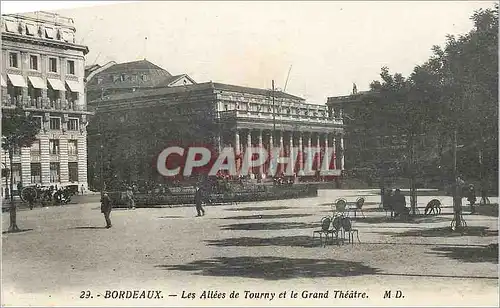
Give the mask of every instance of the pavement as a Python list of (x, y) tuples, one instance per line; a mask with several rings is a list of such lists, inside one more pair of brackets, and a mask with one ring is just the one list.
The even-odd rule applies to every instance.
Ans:
[[(441, 215), (416, 218), (408, 222), (390, 220), (378, 207), (380, 199), (376, 190), (320, 190), (317, 198), (256, 202), (207, 207), (205, 217), (195, 217), (195, 207), (123, 209), (114, 210), (111, 215), (113, 227), (107, 230), (98, 203), (91, 198), (78, 204), (56, 207), (41, 208), (18, 212), (18, 226), (24, 231), (17, 233), (8, 233), (9, 213), (2, 213), (2, 305), (7, 306), (176, 306), (351, 306), (498, 306), (498, 245), (494, 250), (490, 244), (498, 244), (498, 217), (463, 214), (469, 228), (462, 234), (452, 233), (449, 228), (452, 218), (451, 197), (437, 196), (419, 196), (419, 208), (434, 198), (442, 200), (444, 207)], [(354, 202), (358, 196), (365, 196), (364, 218), (354, 218), (354, 228), (358, 230), (361, 243), (322, 246), (312, 240), (312, 232), (318, 229), (321, 218), (332, 213), (331, 205), (339, 196)], [(157, 290), (162, 298), (152, 299), (116, 299), (106, 298), (112, 291)], [(369, 298), (334, 298), (335, 290), (364, 292)], [(216, 297), (224, 293), (224, 298), (205, 298), (202, 291), (211, 291), (208, 297)], [(384, 298), (385, 291), (392, 291), (391, 298)], [(272, 300), (264, 294), (274, 292), (275, 296)]]

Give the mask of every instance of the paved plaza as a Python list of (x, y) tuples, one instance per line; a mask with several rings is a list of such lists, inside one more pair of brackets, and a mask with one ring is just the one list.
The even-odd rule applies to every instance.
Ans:
[[(378, 209), (380, 199), (375, 190), (320, 190), (317, 198), (259, 202), (206, 207), (207, 215), (198, 219), (194, 206), (132, 210), (116, 209), (111, 215), (113, 227), (107, 230), (98, 202), (18, 211), (18, 226), (25, 231), (18, 233), (7, 233), (9, 213), (2, 214), (3, 290), (2, 300), (5, 305), (114, 306), (197, 306), (201, 305), (220, 306), (250, 305), (257, 306), (351, 306), (368, 305), (401, 306), (440, 305), (459, 306), (498, 306), (498, 251), (488, 245), (498, 242), (498, 217), (464, 214), (468, 227), (466, 234), (453, 234), (448, 230), (452, 218), (451, 197), (438, 197), (445, 205), (441, 215), (415, 218), (412, 222), (400, 222), (387, 219), (385, 213)], [(353, 202), (359, 196), (366, 196), (365, 217), (354, 219), (354, 228), (358, 229), (361, 243), (321, 246), (312, 240), (312, 231), (318, 229), (321, 218), (332, 213), (331, 205), (339, 196)], [(163, 298), (146, 300), (103, 299), (106, 290), (161, 290)], [(244, 299), (245, 292), (295, 291), (299, 292), (298, 299)], [(334, 290), (366, 292), (368, 299), (336, 299), (332, 297)], [(312, 292), (331, 292), (328, 299), (300, 299), (304, 290)], [(203, 289), (225, 294), (225, 299), (198, 299)], [(405, 298), (383, 299), (385, 290), (401, 290)], [(420, 196), (417, 201), (422, 208), (434, 196)], [(242, 293), (239, 299), (227, 298), (232, 290)], [(183, 292), (196, 294), (194, 299), (183, 298)], [(88, 290), (92, 297), (81, 299), (85, 295)]]

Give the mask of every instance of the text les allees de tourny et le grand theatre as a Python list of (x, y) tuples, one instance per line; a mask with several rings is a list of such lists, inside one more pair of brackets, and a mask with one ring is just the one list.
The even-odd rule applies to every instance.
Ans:
[[(368, 299), (369, 297), (366, 292), (355, 290), (330, 290), (320, 291), (298, 290), (284, 290), (280, 292), (260, 292), (247, 290), (239, 291), (233, 290), (229, 292), (224, 292), (217, 290), (204, 290), (198, 293), (183, 290), (180, 295), (176, 294), (169, 294), (168, 297), (177, 297), (184, 300), (197, 300), (195, 299), (208, 300), (239, 299), (252, 300), (266, 300), (271, 301), (277, 299)], [(158, 290), (148, 291), (142, 290), (106, 290), (103, 295), (99, 294), (98, 297), (102, 297), (105, 299), (164, 299), (163, 292)], [(392, 291), (384, 291), (379, 295), (383, 298), (404, 298), (402, 291), (397, 290), (391, 294)], [(86, 295), (83, 291), (81, 298), (93, 298), (89, 291)]]

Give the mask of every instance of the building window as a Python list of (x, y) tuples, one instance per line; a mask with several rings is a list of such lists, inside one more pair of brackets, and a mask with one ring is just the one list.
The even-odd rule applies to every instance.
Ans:
[(31, 70), (35, 70), (38, 71), (38, 56), (34, 55), (30, 55), (30, 68)]
[(68, 140), (68, 155), (73, 156), (77, 155), (78, 153), (78, 145), (77, 140)]
[(228, 106), (226, 103), (224, 106), (225, 111), (228, 111)]
[(14, 146), (13, 149), (13, 155), (17, 156), (21, 155), (21, 148), (18, 146)]
[(59, 155), (60, 153), (60, 145), (59, 140), (55, 139), (50, 139), (49, 142), (49, 150), (50, 154), (55, 155)]
[(12, 101), (13, 102), (14, 102), (19, 99), (19, 98), (22, 94), (22, 87), (15, 87), (9, 79), (7, 82), (7, 91), (8, 95)]
[(32, 156), (39, 156), (40, 154), (40, 140), (35, 140), (31, 146), (30, 151)]
[(68, 60), (67, 63), (67, 74), (74, 75), (75, 75), (75, 62), (72, 60)]
[(33, 121), (38, 125), (36, 126), (41, 128), (40, 129), (44, 128), (42, 126), (42, 117), (40, 116), (33, 116)]
[(21, 164), (19, 163), (13, 163), (12, 168), (13, 184), (16, 185), (22, 181)]
[(99, 78), (101, 77), (97, 78), (97, 84), (101, 84), (103, 82), (103, 78)]
[(36, 106), (36, 104), (42, 97), (41, 89), (35, 88), (33, 85), (31, 81), (29, 81), (28, 84), (28, 94), (30, 98), (30, 102), (31, 106)]
[(31, 183), (34, 184), (41, 184), (41, 163), (31, 163)]
[(121, 80), (122, 82), (126, 81), (127, 77), (125, 74), (122, 74), (121, 76)]
[(70, 104), (72, 106), (74, 105), (72, 104), (78, 101), (79, 93), (77, 92), (73, 92), (66, 84), (66, 89), (65, 93), (66, 99)]
[(57, 67), (57, 58), (49, 58), (49, 72), (53, 72), (57, 73), (58, 72)]
[(60, 164), (57, 162), (51, 162), (50, 165), (50, 182), (53, 183), (60, 182)]
[(79, 130), (78, 129), (78, 119), (69, 119), (68, 122), (68, 130), (75, 131)]
[(18, 54), (16, 53), (10, 53), (9, 55), (10, 67), (17, 68), (18, 68)]
[(61, 118), (57, 117), (51, 117), (50, 120), (50, 129), (53, 130), (60, 130)]
[(47, 97), (48, 97), (51, 104), (51, 107), (55, 108), (55, 103), (60, 97), (59, 91), (54, 89), (49, 82), (47, 90)]
[(78, 163), (76, 162), (69, 162), (68, 164), (69, 178), (69, 182), (78, 182)]

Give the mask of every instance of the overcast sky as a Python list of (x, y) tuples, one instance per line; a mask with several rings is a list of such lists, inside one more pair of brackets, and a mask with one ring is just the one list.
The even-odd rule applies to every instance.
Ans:
[(352, 82), (356, 83), (359, 90), (366, 90), (372, 80), (378, 79), (381, 66), (388, 66), (391, 71), (408, 75), (416, 65), (424, 62), (431, 54), (432, 45), (443, 45), (447, 34), (464, 34), (472, 28), (470, 17), (476, 9), (493, 7), (492, 1), (401, 2), (361, 2), (270, 2), (266, 1), (238, 2), (149, 2), (143, 1), (100, 5), (70, 9), (58, 10), (59, 14), (74, 18), (77, 30), (77, 42), (88, 46), (87, 65), (95, 63), (103, 64), (109, 61), (126, 62), (145, 58), (174, 74), (188, 73), (197, 82), (213, 81), (262, 88), (271, 88), (271, 80), (275, 79), (277, 87), (284, 88), (288, 70), (292, 67), (286, 91), (305, 98), (310, 103), (324, 104), (328, 96), (347, 95), (352, 89)]

